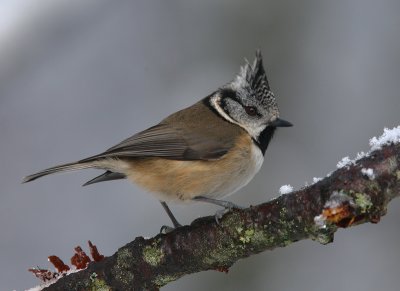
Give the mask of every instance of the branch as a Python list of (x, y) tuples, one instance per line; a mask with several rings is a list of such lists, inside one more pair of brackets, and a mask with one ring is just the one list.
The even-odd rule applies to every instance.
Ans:
[(213, 269), (226, 272), (239, 259), (278, 247), (284, 247), (294, 242), (305, 239), (312, 239), (324, 244), (332, 242), (334, 233), (340, 227), (346, 227), (368, 222), (377, 223), (386, 212), (387, 204), (395, 197), (400, 196), (400, 144), (391, 144), (374, 151), (367, 156), (337, 170), (328, 177), (312, 185), (298, 191), (283, 195), (269, 202), (241, 210), (235, 209), (223, 216), (218, 226), (213, 217), (204, 217), (193, 221), (191, 225), (181, 227), (167, 234), (159, 234), (149, 239), (139, 237), (121, 248), (113, 255), (98, 263), (90, 263), (87, 269), (65, 276), (43, 290), (140, 290), (144, 289), (155, 290), (187, 274)]

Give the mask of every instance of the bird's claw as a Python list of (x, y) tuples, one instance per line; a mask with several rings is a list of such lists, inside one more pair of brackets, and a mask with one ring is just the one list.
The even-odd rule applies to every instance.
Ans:
[(163, 225), (160, 229), (159, 233), (162, 234), (167, 234), (171, 232), (182, 225), (179, 225), (181, 224), (177, 225), (174, 227), (169, 226), (167, 225)]
[(218, 225), (220, 225), (220, 220), (223, 216), (224, 215), (230, 211), (232, 209), (226, 208), (222, 209), (221, 209), (217, 211), (216, 210), (215, 216), (215, 220)]
[(225, 206), (225, 208), (221, 209), (217, 211), (216, 210), (215, 216), (215, 220), (218, 225), (220, 225), (220, 220), (225, 214), (230, 212), (233, 209), (245, 209), (245, 207), (240, 206), (231, 202), (227, 202)]

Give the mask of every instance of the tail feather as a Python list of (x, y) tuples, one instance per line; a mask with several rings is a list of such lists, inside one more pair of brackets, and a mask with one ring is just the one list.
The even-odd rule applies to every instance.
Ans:
[(60, 172), (79, 170), (83, 169), (92, 168), (95, 166), (93, 162), (72, 162), (74, 163), (69, 163), (60, 165), (46, 169), (37, 173), (27, 176), (23, 178), (22, 183), (26, 183), (34, 180), (41, 177), (52, 174)]
[(126, 175), (121, 173), (117, 173), (109, 171), (106, 171), (106, 172), (94, 178), (82, 185), (83, 186), (85, 186), (100, 182), (116, 180), (121, 179), (125, 179), (126, 177)]

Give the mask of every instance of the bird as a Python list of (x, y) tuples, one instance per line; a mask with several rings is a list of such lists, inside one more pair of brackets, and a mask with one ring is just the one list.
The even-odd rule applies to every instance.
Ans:
[(261, 168), (267, 148), (277, 128), (282, 127), (289, 127), (293, 124), (280, 118), (280, 113), (275, 96), (271, 89), (266, 75), (260, 50), (256, 50), (254, 62), (250, 64), (247, 60), (233, 80), (194, 104), (170, 115), (157, 124), (128, 138), (99, 154), (73, 162), (55, 166), (25, 177), (22, 182), (26, 183), (47, 175), (62, 172), (92, 168), (104, 170), (104, 173), (85, 183), (84, 186), (100, 182), (123, 179), (127, 179), (155, 195), (171, 220), (175, 228), (182, 226), (172, 213), (167, 203), (172, 203), (201, 201), (217, 205), (228, 211), (239, 206), (229, 201), (221, 199), (235, 192), (249, 183)]

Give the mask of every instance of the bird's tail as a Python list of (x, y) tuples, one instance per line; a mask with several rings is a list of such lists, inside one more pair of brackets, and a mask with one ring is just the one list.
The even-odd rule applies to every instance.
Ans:
[(41, 177), (52, 174), (56, 173), (61, 172), (71, 171), (84, 169), (91, 168), (95, 167), (95, 163), (91, 161), (85, 162), (78, 161), (78, 162), (69, 163), (56, 166), (46, 169), (34, 174), (27, 176), (23, 178), (22, 183), (26, 183), (34, 180)]

